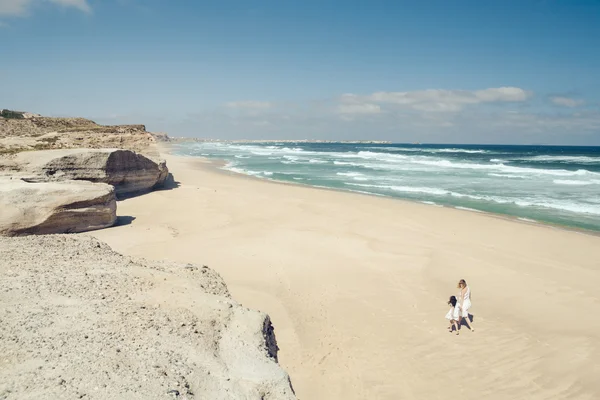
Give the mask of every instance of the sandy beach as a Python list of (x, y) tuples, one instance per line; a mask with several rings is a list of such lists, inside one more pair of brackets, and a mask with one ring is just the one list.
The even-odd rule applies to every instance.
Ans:
[[(222, 275), (236, 301), (271, 315), (280, 349), (279, 361), (290, 375), (299, 399), (600, 399), (600, 290), (600, 237), (540, 225), (517, 222), (483, 214), (384, 198), (263, 181), (217, 170), (214, 165), (199, 159), (165, 155), (178, 187), (122, 201), (117, 206), (123, 225), (86, 234), (107, 242), (113, 249), (127, 255), (208, 265)], [(472, 290), (475, 333), (463, 329), (459, 337), (446, 332), (447, 298), (457, 294), (456, 282), (464, 277)]]

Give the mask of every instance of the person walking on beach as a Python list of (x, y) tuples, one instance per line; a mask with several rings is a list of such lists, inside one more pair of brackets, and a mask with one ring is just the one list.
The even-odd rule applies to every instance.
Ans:
[(473, 323), (469, 319), (469, 310), (471, 306), (471, 296), (470, 289), (464, 279), (461, 279), (457, 286), (460, 290), (458, 297), (458, 301), (459, 315), (458, 324), (459, 328), (462, 324), (463, 319), (468, 327), (474, 333)]
[(451, 334), (454, 327), (456, 330), (456, 335), (459, 335), (459, 328), (457, 322), (459, 318), (459, 308), (457, 305), (457, 300), (455, 296), (450, 296), (448, 303), (451, 307), (447, 314), (446, 313), (446, 318), (449, 322), (448, 330)]

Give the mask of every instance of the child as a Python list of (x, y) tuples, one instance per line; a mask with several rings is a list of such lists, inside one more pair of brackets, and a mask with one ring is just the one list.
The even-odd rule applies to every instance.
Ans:
[(452, 306), (446, 315), (446, 319), (449, 319), (450, 324), (448, 328), (449, 332), (452, 332), (454, 326), (456, 330), (456, 335), (459, 335), (459, 328), (457, 322), (458, 321), (460, 312), (459, 313), (460, 304), (457, 308), (457, 300), (455, 296), (451, 296), (447, 304)]

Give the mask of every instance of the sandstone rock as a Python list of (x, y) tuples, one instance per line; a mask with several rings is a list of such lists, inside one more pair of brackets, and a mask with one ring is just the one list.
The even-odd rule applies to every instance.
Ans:
[(11, 161), (22, 166), (22, 172), (32, 175), (29, 179), (34, 181), (63, 180), (84, 180), (109, 184), (115, 187), (117, 197), (122, 197), (149, 191), (162, 185), (169, 174), (164, 160), (156, 162), (145, 156), (128, 150), (110, 149), (66, 149), (64, 150), (49, 150), (20, 153)]
[(109, 246), (91, 237), (80, 235), (53, 235), (16, 238), (0, 238), (0, 315), (5, 316), (0, 325), (0, 353), (3, 357), (0, 372), (0, 399), (31, 399), (78, 398), (91, 399), (165, 399), (169, 398), (225, 400), (295, 400), (288, 374), (277, 363), (277, 347), (270, 319), (266, 314), (244, 308), (231, 298), (223, 281), (214, 270), (198, 266), (128, 258), (112, 251)]
[(60, 182), (29, 183), (22, 180), (3, 177), (0, 181), (0, 235), (13, 236), (17, 235), (83, 232), (112, 226), (116, 220), (116, 204), (114, 188), (106, 184), (70, 181)]

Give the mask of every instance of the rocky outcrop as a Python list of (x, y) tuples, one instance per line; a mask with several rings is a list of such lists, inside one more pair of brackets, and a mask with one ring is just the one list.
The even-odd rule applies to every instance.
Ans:
[[(9, 210), (0, 210), (0, 215), (4, 222), (2, 226), (5, 234), (78, 232), (112, 225), (114, 221), (114, 196), (121, 198), (149, 191), (162, 186), (169, 176), (165, 160), (160, 160), (156, 145), (157, 139), (141, 125), (104, 126), (83, 118), (51, 118), (20, 111), (0, 110), (0, 177), (15, 178), (11, 185), (4, 185), (3, 198), (19, 196), (27, 199), (20, 210), (16, 205)], [(113, 185), (112, 203), (103, 197), (107, 193), (99, 194), (98, 187), (90, 192), (90, 198), (81, 195), (80, 191), (92, 186), (71, 182), (61, 186), (49, 184), (73, 180)], [(71, 206), (73, 196), (81, 197), (81, 207), (88, 211), (76, 213), (72, 210), (80, 206)], [(59, 193), (65, 193), (64, 205), (53, 198), (59, 197)], [(50, 203), (46, 204), (44, 198), (34, 199), (35, 194), (49, 197)], [(18, 185), (25, 185), (19, 179), (29, 183), (26, 190)], [(31, 205), (38, 204), (44, 205), (37, 211)], [(163, 140), (168, 140), (167, 135), (157, 135)], [(75, 221), (76, 214), (81, 217), (81, 221)], [(19, 214), (23, 221), (16, 221)], [(92, 210), (90, 204), (97, 208)]]
[(153, 157), (158, 156), (155, 137), (147, 131), (144, 125), (100, 125), (90, 120), (82, 118), (64, 118), (44, 117), (31, 113), (3, 110), (0, 114), (0, 155), (9, 155), (29, 150), (61, 149), (78, 148), (115, 148), (132, 150)]
[(122, 197), (149, 191), (162, 185), (169, 174), (165, 161), (156, 162), (143, 155), (128, 150), (108, 149), (68, 149), (66, 150), (50, 150), (20, 153), (11, 160), (13, 171), (18, 170), (22, 174), (26, 174), (28, 181), (48, 181), (81, 180), (109, 184), (115, 187), (117, 197)]
[(67, 235), (53, 235), (18, 238), (0, 238), (0, 279), (2, 286), (0, 293), (0, 353), (2, 357), (0, 372), (0, 399), (68, 398), (101, 399), (156, 399), (165, 398), (226, 400), (295, 400), (288, 374), (277, 364), (277, 347), (271, 321), (267, 315), (244, 308), (231, 298), (222, 279), (208, 267), (133, 259), (116, 254), (105, 244), (91, 237)]
[(13, 236), (17, 235), (83, 232), (112, 226), (116, 220), (116, 204), (114, 188), (110, 185), (98, 183), (69, 181), (63, 182), (54, 182), (32, 183), (6, 177), (0, 177), (0, 235)]
[(151, 134), (158, 143), (169, 143), (171, 140), (167, 133), (161, 132), (153, 132)]

